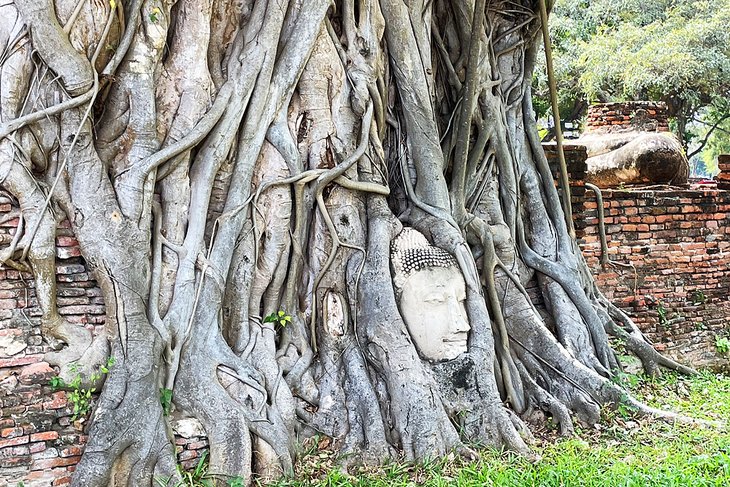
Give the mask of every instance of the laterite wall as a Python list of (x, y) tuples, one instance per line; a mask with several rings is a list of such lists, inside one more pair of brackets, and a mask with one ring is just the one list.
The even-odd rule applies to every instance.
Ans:
[(618, 131), (639, 128), (643, 131), (656, 132), (669, 132), (668, 112), (666, 104), (662, 102), (638, 101), (630, 101), (628, 102), (600, 103), (589, 106), (586, 121), (586, 128), (587, 132), (602, 131)]
[[(701, 366), (728, 367), (728, 357), (716, 352), (715, 337), (730, 336), (730, 191), (712, 185), (683, 188), (653, 187), (603, 190), (606, 233), (610, 263), (604, 266), (600, 264), (601, 250), (598, 231), (597, 203), (594, 193), (585, 189), (582, 182), (585, 172), (585, 148), (578, 145), (569, 145), (564, 149), (572, 184), (574, 219), (581, 248), (601, 290), (616, 304), (632, 316), (647, 336), (659, 349), (683, 362)], [(547, 144), (544, 148), (554, 168), (556, 158), (555, 147)]]

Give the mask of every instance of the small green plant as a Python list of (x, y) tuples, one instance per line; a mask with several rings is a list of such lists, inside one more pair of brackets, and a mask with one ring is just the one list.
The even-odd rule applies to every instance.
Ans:
[[(90, 412), (92, 403), (92, 395), (96, 391), (96, 387), (92, 386), (88, 388), (84, 387), (84, 379), (78, 369), (78, 364), (74, 363), (69, 366), (69, 370), (76, 375), (69, 383), (57, 376), (51, 378), (49, 384), (53, 390), (59, 390), (63, 389), (68, 390), (68, 399), (72, 406), (72, 421), (75, 421), (85, 416)], [(104, 374), (108, 374), (110, 368), (114, 365), (115, 361), (114, 357), (110, 355), (105, 364), (100, 366), (98, 371), (93, 373), (89, 378), (89, 383), (94, 384), (99, 381)]]
[(159, 17), (161, 13), (161, 10), (157, 7), (155, 7), (151, 9), (149, 16), (150, 22), (155, 23), (155, 24), (159, 22)]
[(706, 296), (702, 290), (696, 290), (692, 292), (690, 296), (690, 300), (693, 304), (698, 305), (703, 304), (707, 301), (707, 297)]
[(624, 372), (618, 372), (612, 377), (612, 381), (618, 385), (628, 388), (635, 388), (643, 383), (644, 380), (643, 377), (638, 375)]
[(630, 404), (622, 402), (623, 403), (618, 404), (617, 409), (617, 413), (622, 419), (626, 420), (635, 418), (638, 411), (636, 407)]
[(726, 337), (720, 336), (716, 336), (715, 342), (716, 350), (721, 354), (728, 354), (730, 351), (730, 340)]
[(208, 473), (208, 457), (209, 453), (206, 449), (202, 454), (195, 468), (191, 471), (185, 471), (180, 464), (178, 466), (178, 470), (182, 478), (182, 480), (178, 487), (213, 487), (214, 483), (214, 477)]
[(664, 306), (663, 302), (659, 301), (656, 308), (658, 313), (659, 321), (661, 325), (665, 325), (668, 321), (668, 320), (667, 316), (668, 312), (667, 308)]
[(49, 384), (54, 391), (56, 391), (64, 388), (66, 384), (64, 380), (61, 377), (55, 376), (50, 379)]
[(102, 365), (100, 368), (101, 373), (105, 374), (109, 374), (109, 370), (115, 363), (115, 358), (111, 355), (107, 360), (106, 364)]
[(264, 318), (263, 323), (272, 323), (277, 324), (282, 327), (284, 327), (291, 322), (291, 316), (287, 314), (284, 311), (280, 310), (278, 312), (272, 313)]
[(159, 393), (160, 391), (160, 402), (162, 406), (163, 410), (163, 416), (167, 417), (170, 415), (172, 406), (172, 400), (173, 390), (165, 388), (160, 388)]
[[(225, 480), (228, 487), (245, 487), (245, 483), (243, 478), (239, 476), (233, 477), (209, 472), (209, 451), (205, 450), (201, 455), (194, 469), (187, 471), (182, 465), (178, 464), (177, 469), (181, 480), (174, 484), (174, 487), (213, 487), (220, 484), (216, 481)], [(155, 481), (159, 487), (170, 487), (171, 478), (156, 477)]]

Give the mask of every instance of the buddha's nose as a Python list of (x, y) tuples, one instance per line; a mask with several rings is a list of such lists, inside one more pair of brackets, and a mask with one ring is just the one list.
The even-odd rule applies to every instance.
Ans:
[(463, 304), (455, 299), (450, 302), (450, 312), (452, 323), (451, 328), (453, 332), (467, 332), (470, 330), (470, 326), (468, 320)]
[(454, 321), (453, 328), (455, 332), (467, 332), (470, 330), (470, 326), (467, 320), (464, 316), (460, 314), (460, 315), (455, 317)]

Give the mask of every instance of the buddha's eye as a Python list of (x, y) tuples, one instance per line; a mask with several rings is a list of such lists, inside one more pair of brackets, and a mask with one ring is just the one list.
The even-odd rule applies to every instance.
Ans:
[(446, 300), (445, 296), (441, 295), (427, 295), (424, 301), (427, 303), (432, 304), (442, 304), (446, 302)]

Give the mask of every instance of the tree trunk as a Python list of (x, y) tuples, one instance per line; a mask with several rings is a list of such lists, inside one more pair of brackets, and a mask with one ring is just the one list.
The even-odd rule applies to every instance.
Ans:
[[(593, 424), (602, 405), (628, 401), (649, 413), (609, 380), (619, 368), (607, 338), (617, 334), (654, 374), (658, 365), (679, 367), (655, 353), (630, 320), (609, 304), (595, 287), (575, 242), (571, 240), (532, 116), (530, 89), (539, 21), (537, 2), (324, 0), (157, 0), (17, 0), (0, 6), (0, 185), (14, 197), (23, 217), (17, 240), (0, 254), (3, 263), (35, 272), (45, 338), (67, 345), (47, 358), (68, 378), (71, 362), (87, 377), (111, 354), (116, 358), (93, 417), (88, 445), (74, 476), (74, 486), (175, 484), (176, 469), (168, 413), (160, 401), (161, 390), (172, 390), (172, 408), (201, 422), (210, 442), (210, 471), (225, 479), (273, 478), (292, 471), (297, 443), (313, 431), (331, 436), (349, 463), (377, 463), (401, 456), (408, 460), (430, 459), (455, 450), (470, 456), (474, 444), (509, 448), (530, 455), (523, 419), (539, 408), (552, 415), (566, 434), (573, 430), (572, 415)], [(106, 332), (96, 337), (60, 318), (55, 304), (54, 239), (56, 224), (67, 217), (103, 290), (108, 316)], [(414, 296), (446, 317), (446, 324), (416, 317), (404, 303), (401, 285), (432, 266), (455, 270), (465, 292), (451, 301), (430, 298), (435, 282), (426, 282)], [(459, 314), (469, 341), (437, 337), (435, 326), (450, 326)], [(422, 232), (418, 246), (404, 250), (395, 242), (405, 226)], [(412, 330), (427, 326), (426, 340), (449, 359), (432, 358)], [(524, 289), (534, 279), (545, 307), (537, 310)], [(395, 259), (410, 254), (405, 280), (399, 281)]]

